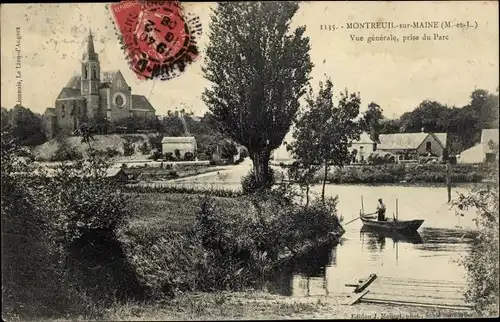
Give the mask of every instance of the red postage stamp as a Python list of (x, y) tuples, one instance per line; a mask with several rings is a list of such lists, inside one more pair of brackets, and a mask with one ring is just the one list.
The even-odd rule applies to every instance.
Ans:
[(152, 79), (157, 78), (165, 80), (175, 77), (185, 70), (186, 66), (197, 59), (198, 53), (195, 34), (201, 34), (201, 25), (198, 18), (187, 20), (178, 1), (153, 1), (127, 0), (111, 5), (111, 10), (127, 57), (130, 67), (140, 79)]

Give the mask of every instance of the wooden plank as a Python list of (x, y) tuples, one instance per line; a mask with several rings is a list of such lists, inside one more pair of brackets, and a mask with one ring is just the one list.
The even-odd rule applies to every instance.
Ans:
[(360, 301), (360, 299), (368, 293), (369, 293), (369, 290), (366, 290), (360, 293), (354, 294), (353, 296), (349, 297), (347, 301), (343, 304), (346, 305), (353, 305)]
[(449, 305), (431, 304), (426, 303), (410, 302), (395, 301), (385, 300), (372, 299), (368, 298), (364, 298), (359, 301), (361, 303), (385, 304), (400, 305), (411, 306), (424, 307), (439, 308), (443, 309), (460, 310), (469, 311), (473, 308), (469, 306), (453, 306)]
[(468, 287), (466, 285), (450, 284), (443, 284), (435, 283), (437, 284), (429, 283), (422, 283), (412, 282), (396, 281), (388, 280), (378, 279), (378, 282), (382, 284), (399, 285), (413, 286), (428, 287), (432, 287), (453, 288), (464, 288)]
[(440, 292), (461, 293), (465, 292), (466, 288), (450, 287), (433, 286), (423, 285), (425, 286), (419, 285), (408, 285), (384, 283), (373, 283), (371, 288), (375, 287), (380, 288), (388, 288), (398, 290), (414, 290), (418, 292), (433, 292), (435, 291)]
[(463, 295), (465, 292), (465, 290), (446, 288), (441, 288), (437, 287), (433, 288), (415, 287), (407, 287), (395, 285), (379, 284), (371, 284), (373, 285), (369, 288), (373, 291), (378, 290), (394, 290), (395, 292), (418, 293), (428, 293), (451, 294), (458, 294)]
[(391, 277), (385, 276), (378, 276), (378, 279), (381, 280), (386, 281), (386, 280), (390, 281), (394, 281), (412, 283), (417, 283), (428, 284), (426, 283), (435, 284), (441, 284), (460, 285), (464, 286), (468, 285), (464, 282), (455, 281), (437, 280), (424, 279), (406, 278)]
[(410, 295), (390, 294), (382, 294), (378, 293), (378, 294), (371, 292), (370, 297), (371, 299), (382, 300), (394, 301), (409, 302), (414, 302), (430, 304), (448, 305), (457, 306), (461, 306), (466, 305), (465, 301), (460, 299), (447, 299), (427, 297), (419, 297)]
[(370, 276), (366, 279), (359, 285), (358, 286), (354, 291), (356, 293), (362, 292), (365, 289), (377, 278), (377, 275), (375, 274), (370, 274)]
[(346, 287), (358, 287), (359, 284), (345, 284)]
[(399, 296), (409, 296), (417, 298), (425, 298), (443, 300), (449, 299), (450, 300), (464, 301), (464, 297), (463, 294), (445, 293), (430, 292), (424, 293), (420, 293), (409, 291), (405, 292), (405, 291), (398, 290), (400, 291), (388, 289), (370, 288), (372, 294), (376, 295)]

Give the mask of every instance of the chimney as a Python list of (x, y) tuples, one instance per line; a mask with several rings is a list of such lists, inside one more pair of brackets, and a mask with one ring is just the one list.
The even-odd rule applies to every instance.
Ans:
[(423, 126), (421, 129), (422, 134), (423, 133), (424, 133), (425, 128)]

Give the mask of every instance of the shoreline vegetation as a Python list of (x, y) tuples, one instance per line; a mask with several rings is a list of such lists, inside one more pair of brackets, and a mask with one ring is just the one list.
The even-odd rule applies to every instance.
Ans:
[[(348, 166), (341, 168), (336, 168), (328, 172), (326, 182), (333, 184), (402, 184), (406, 185), (423, 184), (446, 184), (446, 165), (442, 164), (424, 165), (426, 164), (386, 164), (382, 165), (358, 166)], [(486, 164), (460, 164), (452, 166), (451, 183), (477, 183), (491, 179), (487, 172), (493, 167)], [(320, 170), (314, 175), (313, 183), (320, 183), (324, 177), (324, 171)]]

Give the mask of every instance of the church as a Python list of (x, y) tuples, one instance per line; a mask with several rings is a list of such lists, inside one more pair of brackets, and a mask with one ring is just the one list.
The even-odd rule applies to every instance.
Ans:
[(106, 119), (111, 125), (117, 121), (132, 116), (146, 116), (155, 117), (155, 110), (146, 97), (142, 95), (134, 95), (120, 71), (101, 71), (98, 54), (95, 52), (92, 34), (89, 30), (87, 45), (82, 57), (81, 68), (81, 74), (71, 77), (56, 99), (54, 108), (47, 108), (44, 114), (47, 130), (50, 137), (61, 131), (68, 134), (74, 133), (81, 123), (90, 119)]

